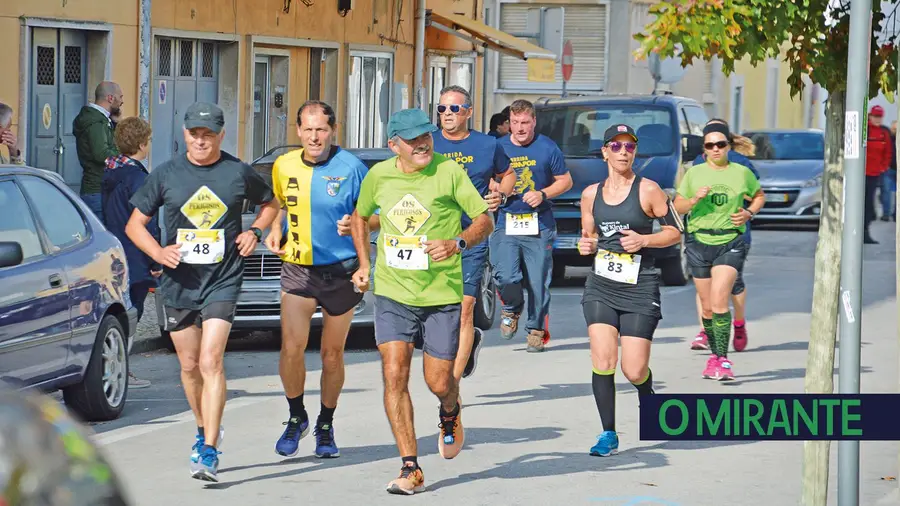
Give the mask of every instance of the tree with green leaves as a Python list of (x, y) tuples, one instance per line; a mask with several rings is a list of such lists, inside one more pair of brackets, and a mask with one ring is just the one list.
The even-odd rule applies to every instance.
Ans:
[[(800, 0), (673, 0), (655, 4), (649, 9), (655, 18), (636, 39), (641, 43), (636, 56), (641, 59), (655, 52), (661, 58), (679, 56), (684, 67), (697, 59), (707, 61), (718, 58), (726, 75), (733, 73), (736, 62), (746, 60), (755, 66), (769, 58), (781, 59), (789, 64), (791, 72), (787, 80), (792, 98), (802, 94), (805, 86), (804, 77), (828, 90), (829, 97), (826, 107), (826, 165), (822, 180), (823, 199), (815, 261), (815, 273), (805, 385), (806, 393), (833, 393), (834, 360), (838, 318), (843, 200), (843, 144), (849, 29), (849, 0)], [(892, 101), (897, 85), (897, 49), (894, 44), (897, 32), (897, 2), (886, 12), (882, 12), (881, 1), (873, 0), (869, 87), (871, 97), (881, 91)], [(804, 444), (802, 504), (806, 506), (825, 506), (827, 499), (830, 443), (826, 441), (808, 441)]]

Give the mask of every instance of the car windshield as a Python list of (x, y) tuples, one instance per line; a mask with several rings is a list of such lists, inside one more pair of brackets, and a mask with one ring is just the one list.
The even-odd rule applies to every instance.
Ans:
[(750, 132), (745, 135), (752, 140), (756, 149), (755, 155), (750, 158), (758, 160), (824, 160), (824, 137), (821, 133), (811, 132)]
[(612, 125), (623, 123), (633, 127), (638, 137), (637, 156), (643, 157), (671, 155), (674, 151), (675, 143), (671, 111), (663, 107), (634, 105), (597, 105), (572, 106), (542, 109), (538, 114), (537, 131), (549, 137), (558, 144), (565, 156), (575, 157), (584, 156), (600, 156), (605, 130)]

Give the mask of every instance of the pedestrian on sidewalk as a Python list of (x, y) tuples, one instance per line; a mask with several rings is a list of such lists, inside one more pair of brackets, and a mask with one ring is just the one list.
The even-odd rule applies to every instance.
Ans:
[(891, 138), (890, 130), (882, 125), (884, 111), (881, 106), (875, 104), (870, 111), (868, 117), (865, 175), (864, 244), (875, 244), (879, 243), (871, 236), (870, 226), (876, 219), (876, 193), (882, 182), (883, 175), (889, 170), (893, 154), (893, 145)]
[(103, 220), (102, 191), (102, 182), (107, 158), (119, 154), (114, 142), (112, 117), (120, 115), (120, 109), (123, 104), (123, 91), (117, 83), (104, 81), (99, 84), (95, 91), (95, 101), (84, 106), (74, 120), (72, 126), (75, 139), (78, 159), (83, 171), (80, 189), (81, 198), (102, 222)]
[(0, 149), (0, 164), (24, 165), (24, 159), (23, 154), (20, 149), (17, 136), (12, 132), (11, 128), (13, 116), (13, 108), (1, 102), (0, 103), (0, 146), (6, 149), (7, 155)]

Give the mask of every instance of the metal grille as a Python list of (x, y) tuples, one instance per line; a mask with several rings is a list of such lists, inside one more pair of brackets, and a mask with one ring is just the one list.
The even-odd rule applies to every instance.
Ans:
[(265, 253), (260, 254), (253, 254), (245, 259), (244, 274), (245, 279), (279, 279), (281, 274), (281, 269), (282, 263), (281, 259), (276, 256)]
[(64, 80), (66, 84), (80, 84), (82, 81), (82, 56), (81, 47), (77, 46), (66, 46), (64, 54)]
[(179, 42), (180, 51), (179, 58), (180, 65), (179, 66), (179, 76), (185, 77), (189, 77), (193, 76), (193, 41), (187, 41), (183, 40)]
[(173, 41), (170, 39), (159, 39), (158, 42), (157, 63), (158, 75), (164, 77), (172, 77), (172, 45)]
[(201, 77), (208, 78), (212, 78), (214, 75), (214, 63), (215, 47), (213, 43), (202, 43), (201, 58), (202, 56)]
[(37, 60), (36, 64), (37, 84), (53, 86), (55, 83), (55, 48), (39, 46), (37, 49)]

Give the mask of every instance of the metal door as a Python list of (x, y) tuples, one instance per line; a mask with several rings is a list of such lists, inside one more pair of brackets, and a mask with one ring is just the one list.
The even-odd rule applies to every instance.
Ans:
[(87, 103), (86, 75), (87, 49), (85, 34), (79, 31), (44, 28), (33, 28), (33, 46), (30, 75), (32, 94), (29, 106), (30, 116), (30, 149), (28, 159), (32, 165), (61, 174), (68, 185), (76, 191), (80, 189), (82, 170), (77, 158), (72, 123), (82, 107)]

